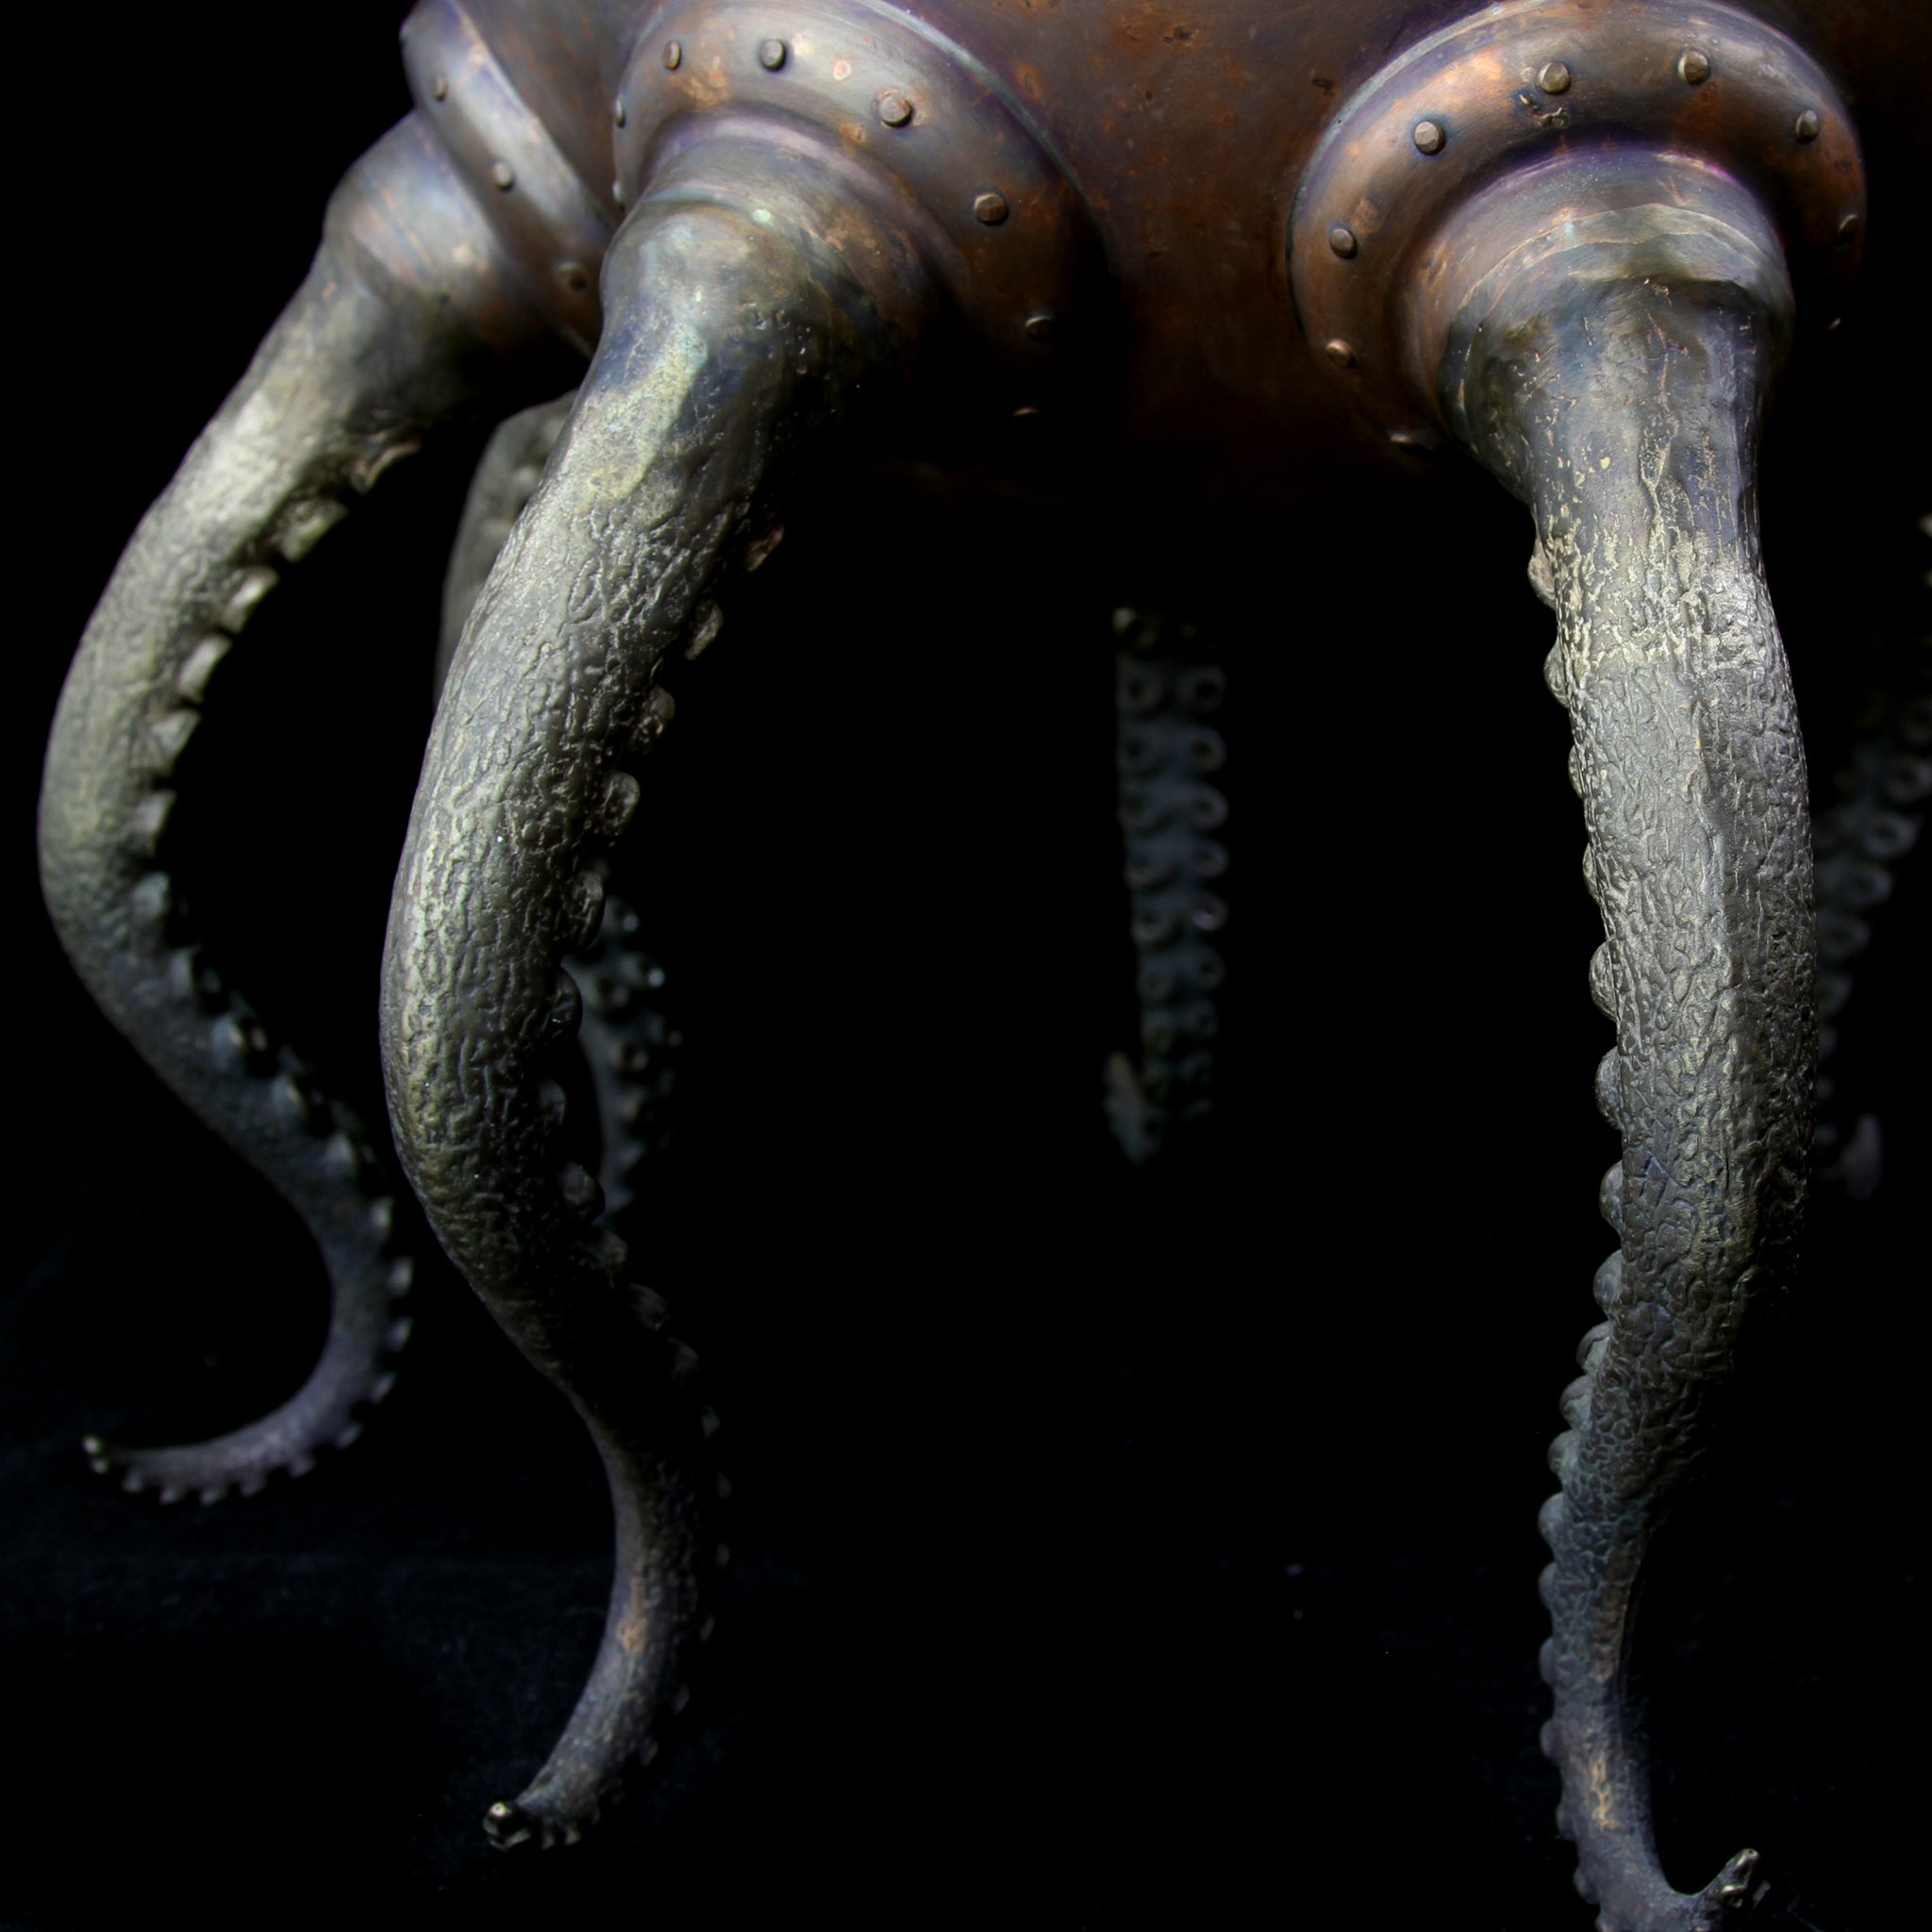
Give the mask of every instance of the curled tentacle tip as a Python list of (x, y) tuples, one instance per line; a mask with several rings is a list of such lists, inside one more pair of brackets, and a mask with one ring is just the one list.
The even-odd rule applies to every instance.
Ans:
[(1759, 1855), (1755, 1848), (1746, 1848), (1736, 1855), (1704, 1891), (1705, 1902), (1724, 1909), (1735, 1910), (1751, 1901), (1752, 1885), (1759, 1861)]
[(485, 1816), (484, 1829), (491, 1844), (499, 1849), (508, 1849), (530, 1840), (536, 1834), (533, 1821), (520, 1807), (510, 1802), (499, 1801), (491, 1807)]

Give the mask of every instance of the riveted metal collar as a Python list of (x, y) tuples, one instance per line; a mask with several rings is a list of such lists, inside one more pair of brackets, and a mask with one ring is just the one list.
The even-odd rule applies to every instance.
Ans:
[(589, 355), (601, 333), (601, 312), (595, 273), (615, 226), (599, 199), (583, 183), (545, 127), (523, 98), (458, 0), (420, 0), (402, 32), (405, 69), (421, 118), (452, 155), (540, 306), (573, 344)]
[[(1088, 211), (1023, 108), (977, 59), (928, 25), (874, 0), (674, 0), (643, 20), (621, 88), (629, 112), (616, 138), (616, 174), (627, 206), (636, 207), (673, 155), (714, 134), (768, 142), (800, 167), (820, 164), (905, 234), (953, 308), (1021, 380), (1021, 396), (1065, 343), (1028, 329), (1029, 319), (1051, 312), (1076, 333), (1083, 263), (1092, 250)], [(681, 48), (675, 67), (662, 58), (667, 43)]]
[[(1404, 368), (1400, 317), (1407, 292), (1424, 277), (1449, 215), (1501, 178), (1588, 155), (1599, 175), (1662, 154), (1736, 176), (1761, 199), (1774, 221), (1797, 289), (1801, 320), (1839, 313), (1833, 288), (1854, 274), (1859, 251), (1866, 190), (1851, 116), (1818, 61), (1778, 29), (1731, 6), (1658, 0), (1517, 0), (1475, 13), (1419, 43), (1373, 77), (1337, 113), (1304, 175), (1290, 224), (1289, 255), (1297, 311), (1310, 346), (1327, 345), (1326, 366), (1393, 439), (1409, 444), (1440, 440), (1432, 401)], [(1336, 341), (1351, 346), (1350, 359), (1333, 354)]]

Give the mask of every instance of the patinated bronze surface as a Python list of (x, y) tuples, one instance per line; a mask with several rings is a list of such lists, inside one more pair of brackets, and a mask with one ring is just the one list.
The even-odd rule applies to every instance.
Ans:
[[(1533, 581), (1558, 618), (1549, 684), (1568, 710), (1605, 939), (1590, 984), (1618, 1030), (1597, 1093), (1624, 1145), (1602, 1197), (1617, 1241), (1552, 1458), (1546, 1731), (1584, 1891), (1612, 1932), (1707, 1926), (1754, 1890), (1754, 1852), (1686, 1893), (1660, 1868), (1625, 1653), (1643, 1553), (1698, 1457), (1750, 1304), (1795, 1278), (1819, 1051), (1814, 892), (1804, 748), (1757, 541), (1757, 441), (1775, 377), (1802, 368), (1849, 299), (1872, 225), (1860, 130), (1893, 124), (1927, 68), (1910, 7), (1288, 7), (1225, 0), (1189, 24), (1101, 4), (1010, 10), (955, 0), (545, 8), (425, 0), (404, 33), (414, 110), (344, 178), (311, 275), (130, 544), (81, 646), (54, 726), (40, 819), (42, 881), (61, 939), (97, 1001), (173, 1089), (299, 1209), (328, 1262), (336, 1310), (323, 1363), (283, 1409), (215, 1441), (150, 1451), (89, 1441), (96, 1467), (169, 1499), (251, 1490), (353, 1436), (390, 1383), (410, 1275), (375, 1145), (196, 944), (162, 862), (175, 771), (211, 676), (261, 598), (393, 463), (446, 421), (530, 406), (559, 347), (590, 359), (575, 397), (512, 418), (481, 472), (450, 570), (441, 698), (391, 908), (379, 1006), (389, 1109), (405, 1174), (446, 1253), (591, 1431), (617, 1513), (617, 1572), (597, 1665), (548, 1765), (485, 1821), (499, 1844), (576, 1839), (682, 1695), (686, 1653), (705, 1632), (713, 1415), (634, 1248), (609, 1224), (665, 1092), (647, 921), (608, 891), (616, 841), (649, 807), (644, 755), (674, 722), (659, 670), (710, 646), (733, 584), (766, 561), (815, 465), (854, 447), (908, 474), (1025, 470), (1000, 437), (1036, 415), (1083, 425), (1050, 461), (1111, 511), (1123, 557), (1167, 517), (1290, 509), (1340, 480), (1394, 474), (1420, 503), (1486, 469), (1533, 512)], [(1215, 1015), (1221, 675), (1186, 660), (1178, 624), (1122, 615), (1123, 813), (1142, 960), (1143, 1059), (1109, 1067), (1115, 1131), (1137, 1158), (1206, 1091)], [(585, 1049), (604, 1172), (572, 1157), (569, 1058)], [(1909, 785), (1872, 837), (1899, 849)], [(1896, 220), (1924, 192), (1890, 179)]]

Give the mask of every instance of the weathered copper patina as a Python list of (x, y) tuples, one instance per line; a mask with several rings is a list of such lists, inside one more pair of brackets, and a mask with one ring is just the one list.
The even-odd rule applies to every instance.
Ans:
[[(1865, 132), (1910, 125), (1928, 67), (1911, 0), (1690, 6), (1553, 0), (1471, 10), (1446, 0), (1342, 7), (1221, 0), (1186, 24), (1141, 6), (795, 0), (559, 6), (423, 0), (404, 31), (413, 111), (344, 177), (311, 275), (130, 544), (84, 639), (53, 727), (40, 827), (47, 903), (93, 996), (174, 1090), (299, 1208), (327, 1259), (337, 1302), (326, 1356), (300, 1394), (250, 1429), (186, 1448), (89, 1447), (97, 1467), (168, 1497), (250, 1490), (353, 1435), (390, 1380), (408, 1274), (372, 1144), (184, 930), (161, 855), (177, 762), (210, 676), (259, 601), (391, 463), (464, 410), (516, 410), (558, 344), (589, 359), (575, 399), (512, 426), (486, 471), (452, 569), (445, 681), (391, 906), (380, 1003), (388, 1105), (406, 1174), (444, 1247), (523, 1350), (577, 1407), (605, 1462), (617, 1520), (616, 1580), (594, 1673), (548, 1765), (486, 1821), (501, 1844), (575, 1839), (682, 1695), (682, 1657), (705, 1628), (710, 1411), (609, 1213), (625, 1182), (561, 1155), (565, 1063), (581, 1040), (634, 1088), (647, 1058), (616, 1022), (649, 979), (631, 912), (607, 895), (608, 857), (648, 791), (640, 762), (673, 718), (658, 669), (717, 634), (719, 593), (769, 555), (786, 505), (835, 438), (905, 468), (1021, 468), (999, 433), (1038, 413), (1082, 426), (1055, 456), (1129, 552), (1167, 521), (1285, 510), (1357, 477), (1394, 475), (1421, 501), (1477, 461), (1532, 509), (1535, 582), (1559, 621), (1549, 682), (1569, 711), (1605, 938), (1591, 986), (1618, 1028), (1597, 1091), (1624, 1145), (1602, 1195), (1617, 1241), (1554, 1452), (1546, 1733), (1585, 1890), (1612, 1932), (1694, 1932), (1752, 1892), (1754, 1852), (1685, 1894), (1660, 1870), (1626, 1665), (1629, 1615), (1649, 1538), (1702, 1448), (1746, 1308), (1793, 1272), (1809, 1152), (1817, 1030), (1811, 841), (1796, 709), (1757, 551), (1757, 439), (1774, 378), (1835, 325), (1867, 247)], [(1155, 839), (1174, 810), (1214, 814), (1218, 683), (1169, 665), (1193, 696), (1167, 752), (1122, 749), (1128, 782), (1191, 757), (1181, 807), (1143, 783), (1126, 810), (1152, 947), (1190, 922), (1191, 944), (1143, 971), (1143, 999), (1181, 1000), (1150, 1058), (1212, 1035), (1216, 844)], [(639, 1124), (640, 1093), (596, 1076), (607, 1154)], [(1144, 1140), (1144, 1095), (1124, 1060), (1113, 1074), (1124, 1141)], [(1206, 1086), (1199, 1059), (1161, 1065), (1162, 1093)], [(1892, 175), (1894, 220), (1924, 192)]]

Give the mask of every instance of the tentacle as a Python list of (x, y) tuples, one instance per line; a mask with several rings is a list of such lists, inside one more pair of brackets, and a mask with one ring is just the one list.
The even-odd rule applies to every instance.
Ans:
[(471, 483), (445, 574), (433, 689), (441, 694), (465, 623), (514, 524), (539, 486), (544, 467), (568, 421), (577, 393), (576, 390), (518, 412), (500, 424), (488, 441)]
[(1861, 735), (1834, 781), (1834, 802), (1815, 822), (1816, 932), (1820, 962), (1820, 1117), (1814, 1138), (1815, 1180), (1840, 1187), (1854, 1199), (1869, 1198), (1882, 1179), (1882, 1144), (1878, 1120), (1868, 1112), (1846, 1118), (1828, 1070), (1836, 1048), (1840, 1021), (1852, 993), (1851, 963), (1870, 941), (1870, 917), (1892, 895), (1892, 869), (1916, 844), (1932, 793), (1932, 639), (1915, 637), (1882, 651), (1860, 714)]
[(691, 1356), (640, 1319), (625, 1245), (599, 1223), (601, 1189), (558, 1141), (563, 1104), (553, 1058), (579, 1026), (584, 1000), (560, 962), (595, 934), (606, 896), (596, 861), (633, 813), (640, 789), (624, 762), (660, 730), (671, 710), (654, 680), (671, 650), (699, 648), (715, 631), (720, 576), (756, 536), (774, 472), (800, 432), (839, 413), (851, 380), (882, 350), (870, 308), (830, 246), (876, 261), (885, 252), (856, 216), (830, 223), (791, 216), (797, 172), (760, 181), (754, 219), (700, 184), (643, 200), (614, 241), (604, 273), (606, 333), (542, 486), (518, 523), (468, 624), (435, 724), (391, 910), (385, 967), (383, 1055), (391, 1111), (404, 1161), (443, 1244), (519, 1346), (577, 1407), (604, 1459), (617, 1523), (616, 1566), (605, 1632), (591, 1677), (549, 1762), (519, 1798), (494, 1806), (486, 1824), (499, 1843), (575, 1834), (650, 1738), (653, 1716), (676, 1698), (682, 1651), (699, 1605), (701, 1483), (691, 1474), (705, 1423), (687, 1383)]
[(1122, 642), (1116, 668), (1120, 805), (1141, 1014), (1139, 1064), (1126, 1052), (1110, 1055), (1106, 1069), (1106, 1109), (1116, 1141), (1137, 1166), (1163, 1148), (1176, 1131), (1209, 1111), (1218, 1016), (1214, 995), (1224, 977), (1224, 963), (1210, 938), (1225, 924), (1226, 905), (1210, 886), (1226, 872), (1227, 850), (1214, 836), (1226, 818), (1226, 797), (1208, 778), (1224, 763), (1224, 742), (1207, 720), (1220, 709), (1225, 676), (1191, 652), (1194, 627), (1124, 609), (1114, 619)]
[[(633, 1183), (640, 1162), (662, 1145), (668, 1132), (668, 1105), (683, 1034), (668, 1020), (658, 997), (666, 972), (641, 946), (642, 921), (637, 908), (607, 891), (603, 920), (592, 942), (565, 958), (564, 970), (588, 994), (578, 1038), (595, 1096), (600, 1128), (599, 1174), (608, 1214), (617, 1214), (634, 1198)], [(465, 625), (511, 529), (540, 485), (542, 471), (569, 422), (577, 391), (508, 417), (491, 436), (471, 484), (444, 582), (435, 690), (441, 694)], [(600, 861), (600, 876), (609, 885), (609, 866)]]
[(1599, 1104), (1623, 1136), (1623, 1158), (1604, 1179), (1602, 1208), (1621, 1241), (1595, 1285), (1607, 1320), (1589, 1335), (1551, 1458), (1562, 1487), (1541, 1514), (1554, 1558), (1542, 1580), (1555, 1631), (1542, 1657), (1557, 1707), (1543, 1741), (1563, 1774), (1560, 1826), (1579, 1846), (1578, 1889), (1600, 1905), (1606, 1932), (1701, 1932), (1751, 1891), (1756, 1853), (1742, 1852), (1696, 1894), (1677, 1893), (1665, 1879), (1654, 1842), (1642, 1728), (1627, 1671), (1644, 1552), (1703, 1447), (1745, 1308), (1791, 1274), (1807, 1170), (1815, 1039), (1810, 855), (1804, 758), (1787, 666), (1760, 569), (1754, 501), (1759, 408), (1790, 326), (1790, 292), (1775, 234), (1753, 200), (1723, 180), (1681, 182), (1660, 159), (1657, 177), (1634, 167), (1607, 209), (1560, 181), (1562, 219), (1497, 266), (1458, 318), (1445, 388), (1478, 450), (1531, 504), (1539, 533), (1536, 575), (1559, 615), (1549, 681), (1572, 716), (1572, 772), (1590, 827), (1586, 875), (1607, 931), (1591, 982), (1618, 1036), (1598, 1074)]
[(303, 1060), (274, 1043), (261, 1020), (192, 941), (162, 859), (177, 758), (197, 723), (208, 680), (285, 565), (297, 561), (391, 462), (501, 369), (499, 355), (536, 338), (542, 322), (515, 292), (481, 217), (442, 155), (411, 117), (369, 153), (332, 199), (324, 243), (307, 281), (129, 545), (87, 632), (64, 689), (46, 763), (40, 828), (43, 891), (64, 945), (101, 1008), (174, 1090), (294, 1205), (323, 1252), (333, 1291), (329, 1339), (316, 1370), (292, 1400), (251, 1426), (197, 1446), (119, 1450), (90, 1437), (86, 1448), (97, 1470), (122, 1469), (126, 1487), (212, 1498), (230, 1486), (252, 1491), (275, 1470), (301, 1474), (320, 1448), (353, 1438), (361, 1406), (381, 1398), (408, 1325), (394, 1303), (408, 1289), (410, 1261), (394, 1248), (393, 1212), (370, 1140), (342, 1108), (323, 1098)]
[(664, 1145), (670, 1132), (669, 1110), (684, 1034), (667, 1016), (662, 996), (666, 972), (641, 946), (642, 917), (629, 901), (607, 892), (602, 926), (595, 943), (565, 958), (564, 970), (586, 995), (578, 1038), (595, 1094), (599, 1129), (599, 1178), (608, 1215), (617, 1215), (634, 1200), (642, 1164)]

